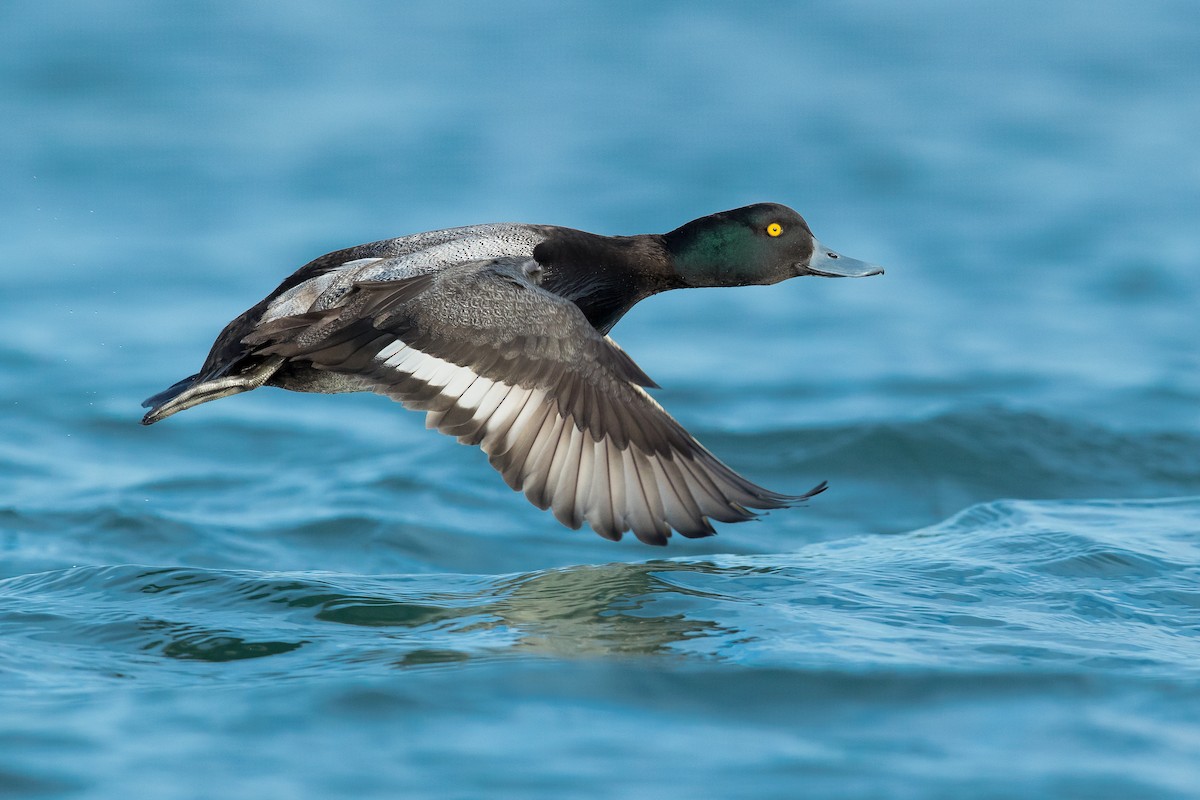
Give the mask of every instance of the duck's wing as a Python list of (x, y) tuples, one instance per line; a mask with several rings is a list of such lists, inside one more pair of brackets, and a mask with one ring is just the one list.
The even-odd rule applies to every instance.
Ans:
[(217, 337), (199, 371), (142, 402), (149, 409), (142, 421), (146, 426), (197, 405), (267, 384), (300, 391), (361, 391), (356, 378), (330, 374), (320, 375), (304, 369), (292, 371), (284, 358), (256, 355), (243, 339), (273, 319), (336, 307), (355, 282), (368, 279), (392, 281), (441, 269), (446, 266), (469, 261), (513, 257), (527, 258), (555, 227), (517, 223), (492, 223), (424, 232), (360, 245), (322, 255), (297, 270), (263, 299), (226, 325)]
[(573, 303), (540, 288), (529, 276), (537, 270), (535, 262), (506, 259), (465, 264), (406, 279), (357, 283), (337, 307), (269, 321), (243, 339), (255, 353), (309, 363), (317, 369), (356, 375), (374, 390), (427, 413), (427, 426), (482, 448), (509, 485), (574, 529), (586, 521), (599, 535), (616, 541), (628, 529), (645, 543), (665, 545), (672, 529), (690, 538), (714, 534), (710, 519), (733, 523), (757, 516), (752, 510), (790, 506), (823, 490), (824, 484), (801, 496), (782, 495), (759, 487), (732, 471), (687, 433), (643, 388), (655, 385), (614, 342), (596, 331)]

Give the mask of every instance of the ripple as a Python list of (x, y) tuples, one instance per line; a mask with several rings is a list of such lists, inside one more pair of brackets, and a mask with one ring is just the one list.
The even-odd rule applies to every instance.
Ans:
[(832, 428), (803, 435), (803, 458), (796, 464), (810, 470), (819, 467), (843, 474), (876, 476), (905, 484), (921, 479), (951, 482), (999, 496), (1030, 498), (1061, 497), (1098, 497), (1110, 492), (1125, 498), (1131, 486), (1154, 496), (1192, 493), (1200, 483), (1200, 436), (1190, 432), (1119, 432), (1082, 421), (990, 406), (953, 412), (931, 418)]
[(884, 669), (990, 673), (1015, 666), (1049, 674), (1126, 673), (1144, 675), (1195, 673), (1200, 660), (1195, 585), (1200, 585), (1200, 497), (1173, 500), (1063, 503), (997, 502), (968, 509), (941, 524), (900, 536), (858, 538), (810, 545), (793, 554), (691, 558), (560, 568), (501, 576), (458, 574), (379, 576), (126, 566), (83, 567), (0, 580), (0, 627), (8, 644), (0, 668), (26, 683), (63, 688), (82, 679), (157, 682), (177, 679), (181, 669), (194, 679), (221, 680), (220, 673), (194, 672), (201, 665), (238, 661), (263, 665), (238, 676), (244, 682), (406, 668), (455, 668), (479, 659), (556, 657), (596, 659), (637, 656), (860, 672)]

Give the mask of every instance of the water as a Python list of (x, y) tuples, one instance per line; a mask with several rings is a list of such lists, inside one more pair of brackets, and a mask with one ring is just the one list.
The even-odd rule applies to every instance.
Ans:
[[(2, 270), (0, 361), (0, 795), (19, 797), (1091, 797), (1196, 797), (1200, 780), (1200, 243), (1195, 224), (1200, 207), (1200, 12), (1186, 2), (977, 5), (859, 2), (827, 6), (609, 3), (592, 9), (536, 4), (290, 4), (10, 3), (0, 13), (7, 44), (0, 52)], [(659, 400), (725, 461), (773, 490), (801, 491), (826, 478), (832, 488), (808, 505), (661, 550), (566, 530), (504, 487), (479, 453), (423, 430), (421, 419), (376, 396), (300, 396), (269, 389), (210, 404), (145, 430), (137, 403), (197, 367), (217, 330), (309, 258), (337, 247), (420, 230), (486, 221), (539, 221), (610, 233), (666, 230), (696, 216), (762, 199), (793, 204), (825, 243), (889, 268), (883, 278), (674, 293), (642, 303), (613, 334), (660, 385)]]

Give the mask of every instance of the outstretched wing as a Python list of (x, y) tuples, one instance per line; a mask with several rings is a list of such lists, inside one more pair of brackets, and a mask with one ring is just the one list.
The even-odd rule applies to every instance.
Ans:
[(664, 545), (673, 530), (691, 538), (714, 534), (710, 519), (733, 523), (757, 516), (752, 510), (790, 506), (823, 490), (824, 484), (801, 496), (782, 495), (759, 487), (732, 471), (687, 433), (643, 388), (655, 385), (614, 342), (596, 331), (573, 303), (541, 289), (527, 274), (536, 270), (534, 261), (502, 259), (454, 265), (436, 272), (397, 280), (358, 283), (337, 307), (266, 322), (243, 340), (256, 352), (309, 363), (317, 369), (359, 375), (375, 390), (427, 415), (427, 426), (482, 448), (509, 485), (574, 529), (586, 521), (599, 535), (616, 541), (629, 529), (644, 543)]

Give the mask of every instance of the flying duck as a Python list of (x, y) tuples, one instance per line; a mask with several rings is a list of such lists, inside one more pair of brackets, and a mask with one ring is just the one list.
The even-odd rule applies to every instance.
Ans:
[(509, 486), (574, 530), (586, 521), (599, 536), (616, 541), (628, 530), (646, 544), (665, 545), (673, 530), (690, 539), (715, 534), (710, 520), (735, 523), (756, 517), (755, 511), (789, 507), (826, 489), (824, 482), (802, 495), (785, 495), (757, 486), (728, 467), (701, 445), (645, 391), (657, 386), (606, 333), (635, 303), (667, 289), (773, 284), (795, 276), (858, 277), (882, 274), (882, 268), (839, 255), (817, 242), (802, 216), (784, 205), (761, 203), (702, 217), (663, 235), (605, 236), (552, 225), (486, 224), (426, 232), (352, 247), (316, 258), (283, 281), (272, 293), (223, 328), (200, 371), (146, 400), (145, 426), (202, 403), (267, 385), (305, 392), (373, 391), (426, 414), (427, 426), (482, 448)]

